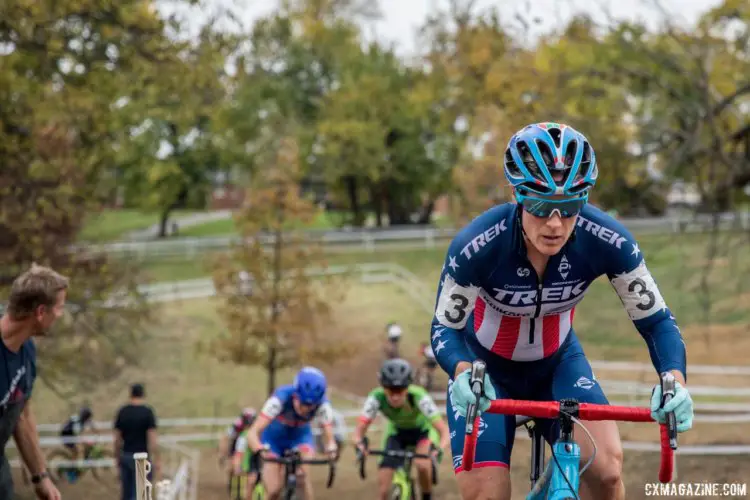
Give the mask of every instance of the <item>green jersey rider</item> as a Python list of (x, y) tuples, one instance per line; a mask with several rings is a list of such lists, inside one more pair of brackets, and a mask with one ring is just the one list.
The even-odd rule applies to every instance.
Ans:
[[(367, 452), (363, 441), (369, 426), (380, 411), (388, 420), (383, 439), (383, 448), (387, 450), (404, 450), (415, 447), (415, 453), (430, 454), (432, 429), (436, 430), (439, 436), (439, 448), (440, 452), (449, 446), (450, 440), (448, 428), (433, 400), (424, 388), (412, 384), (412, 368), (405, 359), (395, 358), (384, 361), (379, 374), (380, 386), (370, 392), (363, 406), (363, 411), (353, 435), (353, 441), (363, 454)], [(394, 457), (383, 457), (379, 465), (378, 481), (379, 485), (379, 498), (383, 500), (387, 498), (395, 469), (401, 465), (401, 461)], [(432, 476), (431, 462), (425, 459), (415, 459), (414, 463), (417, 469), (419, 482), (423, 500), (431, 500)], [(438, 449), (431, 452), (437, 454)]]

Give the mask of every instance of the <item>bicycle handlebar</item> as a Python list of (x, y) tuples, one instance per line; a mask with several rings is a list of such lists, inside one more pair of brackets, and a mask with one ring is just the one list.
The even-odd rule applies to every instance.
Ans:
[[(573, 416), (585, 421), (610, 420), (640, 422), (653, 422), (649, 408), (640, 407), (604, 405), (583, 402), (576, 404), (577, 412)], [(505, 399), (501, 400), (492, 400), (486, 412), (510, 415), (520, 415), (536, 418), (560, 418), (563, 414), (571, 415), (565, 410), (561, 410), (561, 404), (557, 401), (535, 401)], [(673, 467), (673, 450), (677, 448), (676, 433), (676, 425), (668, 419), (667, 424), (660, 424), (661, 463), (659, 473), (659, 482), (668, 483), (671, 479)], [(462, 464), (463, 470), (470, 471), (473, 467), (479, 421), (478, 404), (468, 404), (466, 418), (466, 431)], [(475, 361), (472, 368), (472, 390), (478, 403), (484, 389), (474, 380), (475, 366), (479, 365), (476, 374), (484, 376), (484, 362)], [(670, 373), (662, 374), (663, 394), (669, 398), (669, 385), (671, 376), (671, 394), (674, 395), (674, 376)]]
[[(406, 450), (386, 450), (368, 449), (367, 453), (363, 453), (359, 448), (356, 448), (357, 458), (359, 462), (359, 474), (362, 479), (366, 479), (365, 464), (367, 455), (404, 458), (410, 460), (415, 458), (420, 459), (428, 459), (431, 461), (432, 473), (432, 482), (435, 486), (438, 481), (438, 472), (435, 455), (418, 453)], [(366, 438), (364, 442), (366, 448), (367, 443)]]
[(282, 457), (273, 456), (265, 457), (261, 454), (260, 458), (262, 461), (276, 463), (289, 466), (290, 465), (295, 467), (301, 465), (307, 464), (312, 465), (329, 465), (327, 488), (331, 487), (335, 479), (336, 465), (335, 459), (329, 458), (304, 458), (298, 453), (293, 453)]

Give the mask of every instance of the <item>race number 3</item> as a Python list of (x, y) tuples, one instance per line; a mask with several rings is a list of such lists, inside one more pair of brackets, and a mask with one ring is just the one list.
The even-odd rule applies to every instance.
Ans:
[(636, 278), (629, 283), (628, 290), (629, 292), (638, 294), (643, 299), (645, 298), (646, 303), (642, 302), (635, 305), (635, 307), (641, 310), (646, 311), (650, 310), (656, 302), (656, 298), (654, 292), (650, 291), (642, 278)]
[(617, 276), (610, 281), (617, 292), (631, 320), (637, 320), (645, 318), (665, 308), (666, 305), (652, 276), (642, 261), (634, 270)]
[(477, 289), (474, 287), (465, 287), (457, 284), (450, 274), (446, 274), (441, 292), (435, 313), (436, 317), (441, 324), (447, 327), (460, 329), (464, 327), (469, 316), (473, 309), (477, 295)]

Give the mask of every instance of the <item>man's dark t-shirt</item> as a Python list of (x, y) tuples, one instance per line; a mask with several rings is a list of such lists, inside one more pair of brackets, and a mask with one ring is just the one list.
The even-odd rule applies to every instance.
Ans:
[(125, 453), (131, 453), (148, 452), (148, 447), (147, 430), (156, 428), (156, 418), (154, 413), (150, 406), (146, 405), (137, 405), (129, 404), (122, 407), (118, 412), (114, 427), (119, 430), (122, 435), (123, 443), (122, 451)]
[(8, 349), (4, 342), (0, 339), (0, 377), (0, 447), (4, 450), (7, 443), (12, 435), (20, 415), (27, 401), (30, 397), (36, 376), (36, 347), (31, 339), (24, 342), (18, 352), (14, 352)]
[(12, 436), (26, 403), (30, 397), (36, 376), (36, 347), (32, 339), (25, 341), (17, 353), (8, 349), (0, 337), (0, 401), (0, 498), (11, 498), (13, 494), (12, 480), (10, 474), (10, 468), (4, 454), (6, 445)]

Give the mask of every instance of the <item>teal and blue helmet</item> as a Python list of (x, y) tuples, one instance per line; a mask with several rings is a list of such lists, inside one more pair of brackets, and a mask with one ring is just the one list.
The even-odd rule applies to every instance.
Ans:
[(505, 151), (504, 170), (506, 177), (514, 189), (516, 201), (529, 211), (536, 215), (545, 216), (549, 214), (549, 207), (553, 206), (559, 210), (562, 216), (569, 216), (578, 213), (588, 200), (589, 193), (595, 184), (598, 174), (595, 152), (585, 136), (571, 127), (563, 124), (544, 122), (526, 126), (511, 137)]

